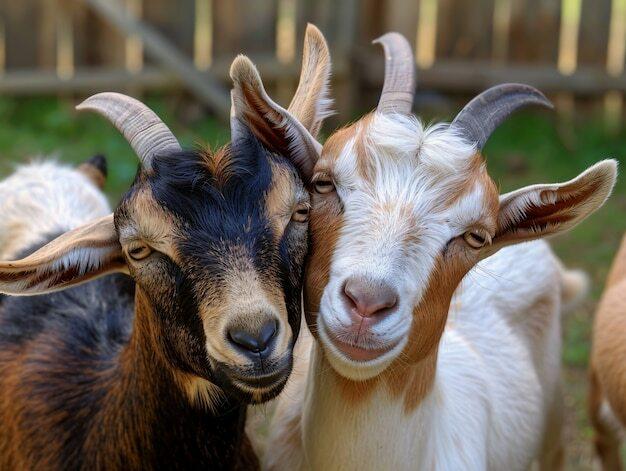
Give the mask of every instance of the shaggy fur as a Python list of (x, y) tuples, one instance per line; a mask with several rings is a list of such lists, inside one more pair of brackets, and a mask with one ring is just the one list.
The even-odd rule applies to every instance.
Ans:
[(75, 168), (50, 161), (41, 160), (19, 167), (12, 175), (0, 182), (0, 248), (0, 260), (16, 258), (16, 254), (28, 247), (46, 241), (45, 236), (54, 233), (60, 233), (77, 227), (95, 218), (101, 217), (112, 212), (103, 193), (85, 173)]

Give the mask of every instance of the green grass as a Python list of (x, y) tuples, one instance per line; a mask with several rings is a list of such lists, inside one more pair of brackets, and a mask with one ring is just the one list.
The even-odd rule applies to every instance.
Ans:
[[(73, 100), (1, 98), (0, 107), (0, 177), (7, 175), (15, 164), (37, 156), (57, 155), (59, 160), (77, 163), (96, 153), (105, 153), (109, 162), (109, 176), (106, 189), (113, 205), (130, 185), (137, 166), (137, 160), (126, 142), (111, 125), (98, 116), (75, 113)], [(566, 384), (564, 401), (566, 406), (567, 469), (586, 469), (591, 461), (590, 430), (585, 407), (587, 366), (591, 321), (595, 304), (602, 290), (605, 277), (622, 235), (626, 230), (626, 180), (619, 179), (615, 193), (603, 208), (570, 233), (556, 238), (552, 242), (556, 251), (568, 267), (582, 268), (590, 274), (593, 284), (591, 299), (580, 309), (565, 318), (565, 342), (563, 354)], [(604, 158), (617, 158), (626, 163), (626, 132), (608, 134), (600, 119), (583, 114), (587, 118), (559, 129), (551, 116), (543, 114), (522, 114), (505, 123), (492, 137), (485, 151), (490, 172), (504, 193), (531, 183), (567, 181), (590, 165)], [(162, 98), (149, 98), (145, 101), (168, 123), (183, 145), (217, 145), (228, 141), (228, 128), (209, 118), (187, 120), (189, 112), (178, 103)]]
[[(41, 156), (56, 156), (60, 161), (78, 163), (97, 153), (106, 154), (109, 165), (109, 176), (105, 190), (114, 203), (130, 185), (138, 165), (138, 160), (125, 140), (106, 120), (92, 113), (79, 113), (74, 110), (77, 101), (46, 98), (12, 99), (3, 97), (0, 102), (0, 176), (10, 172), (15, 162), (22, 162)], [(184, 146), (207, 145), (215, 146), (226, 142), (228, 138), (228, 128), (211, 119), (196, 120), (186, 127), (176, 124), (184, 120), (174, 118), (175, 113), (164, 99), (149, 99), (145, 102), (155, 110), (169, 126)]]

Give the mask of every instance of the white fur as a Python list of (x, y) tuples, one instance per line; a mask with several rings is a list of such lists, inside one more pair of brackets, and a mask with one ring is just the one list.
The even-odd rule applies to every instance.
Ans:
[[(308, 377), (296, 376), (281, 397), (264, 464), (268, 469), (343, 469), (347, 470), (410, 469), (458, 470), (463, 469), (526, 469), (539, 453), (551, 410), (556, 404), (560, 381), (560, 266), (547, 244), (540, 241), (508, 247), (478, 264), (465, 278), (454, 294), (446, 328), (441, 340), (434, 388), (416, 409), (407, 415), (402, 400), (392, 397), (385, 387), (379, 387), (371, 397), (355, 406), (346, 404), (334, 380), (321, 365), (321, 351), (318, 344), (313, 344)], [(302, 416), (303, 449), (286, 449), (277, 439), (287, 419)], [(540, 298), (550, 302), (550, 312), (534, 311), (533, 307)]]
[[(413, 308), (419, 304), (431, 279), (436, 259), (449, 241), (480, 224), (495, 226), (484, 202), (485, 190), (478, 181), (451, 204), (441, 204), (463, 181), (474, 149), (445, 124), (425, 129), (416, 118), (376, 115), (366, 134), (359, 133), (373, 166), (373, 174), (362, 180), (355, 167), (355, 140), (348, 142), (332, 171), (343, 207), (343, 223), (331, 262), (329, 280), (321, 299), (317, 320), (320, 343), (313, 344), (307, 384), (296, 379), (287, 388), (272, 429), (265, 466), (274, 469), (311, 469), (374, 470), (383, 469), (474, 470), (527, 469), (535, 458), (550, 450), (547, 442), (559, 445), (560, 335), (562, 268), (545, 242), (532, 242), (504, 248), (472, 269), (454, 293), (444, 334), (439, 344), (434, 385), (415, 409), (407, 410), (402, 397), (393, 396), (383, 382), (375, 383), (374, 391), (359, 402), (349, 404), (329, 367), (353, 382), (375, 377), (395, 360), (408, 339)], [(365, 349), (397, 346), (372, 362), (352, 362), (334, 346), (327, 333), (340, 337), (350, 321), (340, 301), (340, 291), (350, 275), (385, 280), (399, 292), (398, 309), (359, 338), (344, 338)], [(285, 443), (289, 422), (301, 418), (302, 450)]]
[(23, 249), (43, 241), (44, 237), (74, 229), (92, 220), (109, 214), (111, 210), (105, 196), (85, 175), (73, 168), (50, 161), (42, 161), (21, 166), (11, 175), (0, 182), (0, 260), (10, 259)]

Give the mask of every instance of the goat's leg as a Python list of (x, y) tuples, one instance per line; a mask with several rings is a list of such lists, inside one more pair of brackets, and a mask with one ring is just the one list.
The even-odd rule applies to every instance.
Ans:
[(589, 412), (591, 421), (595, 431), (594, 443), (596, 454), (600, 460), (603, 471), (618, 471), (622, 469), (620, 455), (620, 441), (619, 432), (606, 416), (609, 411), (603, 411), (603, 404), (606, 400), (603, 395), (601, 386), (595, 374), (592, 365), (590, 379)]

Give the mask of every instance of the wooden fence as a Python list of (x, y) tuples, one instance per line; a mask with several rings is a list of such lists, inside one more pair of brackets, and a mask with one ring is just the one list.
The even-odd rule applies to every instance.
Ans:
[(264, 78), (283, 99), (289, 97), (297, 76), (302, 33), (308, 20), (320, 26), (331, 44), (339, 109), (347, 114), (352, 108), (366, 105), (357, 99), (362, 88), (379, 86), (382, 75), (382, 56), (370, 41), (387, 30), (396, 30), (405, 34), (415, 46), (420, 88), (447, 92), (470, 93), (504, 81), (526, 82), (562, 97), (587, 96), (603, 101), (610, 116), (621, 117), (626, 81), (624, 58), (626, 47), (626, 0), (19, 0), (0, 0), (0, 94), (19, 94), (72, 92), (83, 93), (106, 89), (154, 89), (174, 86), (185, 88), (222, 117), (228, 115), (227, 68), (235, 54), (244, 51), (258, 64)]

